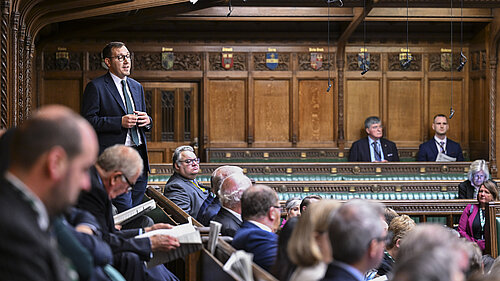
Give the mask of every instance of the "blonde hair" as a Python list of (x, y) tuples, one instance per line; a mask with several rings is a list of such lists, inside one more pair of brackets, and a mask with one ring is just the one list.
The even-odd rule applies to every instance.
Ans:
[(307, 211), (300, 218), (292, 233), (287, 249), (288, 254), (291, 261), (298, 266), (311, 266), (317, 263), (323, 259), (321, 252), (314, 236), (315, 233), (323, 233), (328, 232), (328, 229), (330, 214), (340, 206), (339, 202), (332, 200), (323, 200), (311, 204)]
[(388, 249), (392, 249), (395, 246), (398, 239), (402, 239), (406, 234), (416, 226), (416, 223), (407, 215), (401, 215), (399, 216), (394, 218), (391, 222), (389, 226), (388, 231), (392, 232), (393, 233), (393, 237), (391, 241), (391, 244), (387, 246)]

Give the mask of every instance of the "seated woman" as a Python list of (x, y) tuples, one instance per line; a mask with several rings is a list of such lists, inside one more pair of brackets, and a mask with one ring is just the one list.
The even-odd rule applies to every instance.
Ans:
[(488, 180), (481, 185), (477, 196), (478, 204), (468, 204), (462, 214), (459, 222), (458, 231), (462, 237), (463, 237), (478, 244), (483, 252), (485, 248), (484, 231), (484, 227), (486, 220), (486, 216), (485, 211), (486, 203), (498, 200), (498, 193), (496, 184), (492, 181)]
[(295, 228), (288, 244), (288, 254), (290, 259), (297, 267), (290, 278), (289, 281), (313, 281), (322, 279), (326, 271), (328, 263), (332, 262), (332, 257), (331, 248), (328, 236), (328, 221), (330, 214), (340, 206), (339, 202), (332, 200), (321, 200), (310, 205), (307, 212), (302, 215)]
[(294, 217), (300, 216), (301, 214), (300, 209), (300, 205), (302, 200), (298, 197), (295, 197), (288, 199), (285, 204), (286, 217), (282, 222), (281, 228), (283, 228), (283, 227), (288, 220)]
[(471, 163), (467, 177), (469, 179), (459, 184), (458, 199), (472, 199), (477, 198), (477, 194), (480, 187), (484, 181), (489, 179), (489, 171), (488, 166), (485, 160), (477, 160)]

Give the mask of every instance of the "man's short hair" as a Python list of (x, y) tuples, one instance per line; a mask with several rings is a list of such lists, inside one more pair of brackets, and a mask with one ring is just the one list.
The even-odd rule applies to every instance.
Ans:
[(407, 215), (403, 215), (395, 217), (391, 222), (390, 222), (388, 230), (389, 231), (394, 234), (393, 235), (392, 239), (389, 245), (387, 245), (387, 249), (391, 249), (395, 246), (398, 239), (403, 240), (404, 236), (416, 226), (416, 223)]
[(193, 147), (185, 145), (184, 146), (180, 146), (176, 148), (174, 152), (172, 157), (173, 167), (175, 170), (175, 164), (179, 164), (178, 163), (180, 157), (180, 154), (184, 151), (190, 151), (194, 153), (194, 151)]
[(104, 150), (97, 160), (97, 164), (106, 172), (119, 171), (123, 173), (127, 179), (132, 178), (137, 175), (138, 170), (140, 170), (139, 175), (143, 170), (143, 161), (139, 153), (133, 148), (120, 144), (116, 144), (109, 147)]
[(223, 206), (231, 209), (239, 204), (241, 200), (242, 195), (244, 191), (252, 186), (252, 184), (249, 178), (241, 173), (234, 173), (229, 176), (225, 178), (221, 184), (221, 188), (220, 188), (218, 193), (221, 202)]
[(315, 200), (322, 200), (322, 197), (319, 195), (309, 195), (305, 197), (304, 197), (301, 202), (300, 205), (300, 210), (302, 213), (303, 207), (308, 207), (314, 199)]
[(365, 125), (365, 129), (371, 128), (370, 127), (371, 125), (376, 124), (380, 124), (381, 122), (381, 121), (378, 117), (374, 116), (373, 116), (366, 118), (364, 124)]
[(221, 166), (215, 169), (211, 176), (211, 179), (210, 179), (212, 191), (216, 194), (218, 194), (218, 192), (222, 185), (222, 183), (226, 177), (233, 174), (234, 173), (243, 173), (243, 169), (237, 166), (224, 165), (226, 166)]
[(343, 204), (331, 217), (329, 225), (329, 235), (334, 260), (337, 260), (349, 264), (353, 264), (361, 260), (368, 249), (370, 242), (374, 239), (380, 238), (384, 230), (382, 223), (384, 212), (384, 205), (378, 202), (358, 199), (354, 199)]
[(14, 132), (10, 155), (11, 157), (10, 165), (18, 165), (28, 169), (32, 167), (40, 156), (56, 146), (62, 147), (70, 160), (74, 157), (82, 153), (81, 135), (79, 126), (75, 126), (75, 121), (83, 118), (73, 112), (68, 112), (67, 118), (49, 119), (41, 117), (35, 117), (26, 121), (18, 128)]
[(103, 48), (102, 53), (103, 59), (106, 58), (111, 58), (112, 54), (112, 49), (116, 48), (120, 48), (126, 45), (122, 42), (110, 42)]
[(384, 217), (387, 224), (389, 226), (391, 222), (394, 218), (399, 216), (399, 214), (393, 209), (389, 207), (386, 207), (384, 211)]
[(447, 116), (443, 114), (436, 114), (433, 119), (433, 124), (434, 122), (435, 121), (437, 117), (442, 117), (446, 118), (447, 121)]
[(244, 191), (241, 200), (241, 208), (242, 212), (241, 215), (244, 220), (248, 220), (265, 216), (271, 207), (276, 206), (278, 199), (276, 192), (271, 188), (267, 186), (263, 185), (256, 185), (251, 187)]

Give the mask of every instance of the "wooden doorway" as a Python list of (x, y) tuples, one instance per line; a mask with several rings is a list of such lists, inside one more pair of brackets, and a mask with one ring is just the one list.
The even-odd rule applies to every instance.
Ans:
[(199, 120), (200, 114), (198, 83), (170, 82), (142, 82), (144, 88), (145, 94), (147, 112), (153, 119), (153, 128), (147, 135), (149, 159), (150, 163), (167, 163), (171, 162), (172, 154), (176, 147), (183, 145), (191, 145), (195, 148), (197, 155), (201, 155), (198, 150), (199, 144)]

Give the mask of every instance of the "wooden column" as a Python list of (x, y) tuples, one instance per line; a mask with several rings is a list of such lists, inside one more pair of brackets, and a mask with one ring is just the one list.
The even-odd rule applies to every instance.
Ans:
[(8, 75), (7, 69), (8, 65), (8, 39), (9, 5), (9, 0), (5, 0), (1, 2), (1, 11), (0, 40), (0, 104), (0, 128), (6, 128), (8, 124), (8, 108), (9, 110), (8, 101), (8, 87), (7, 83), (8, 79), (7, 75)]

